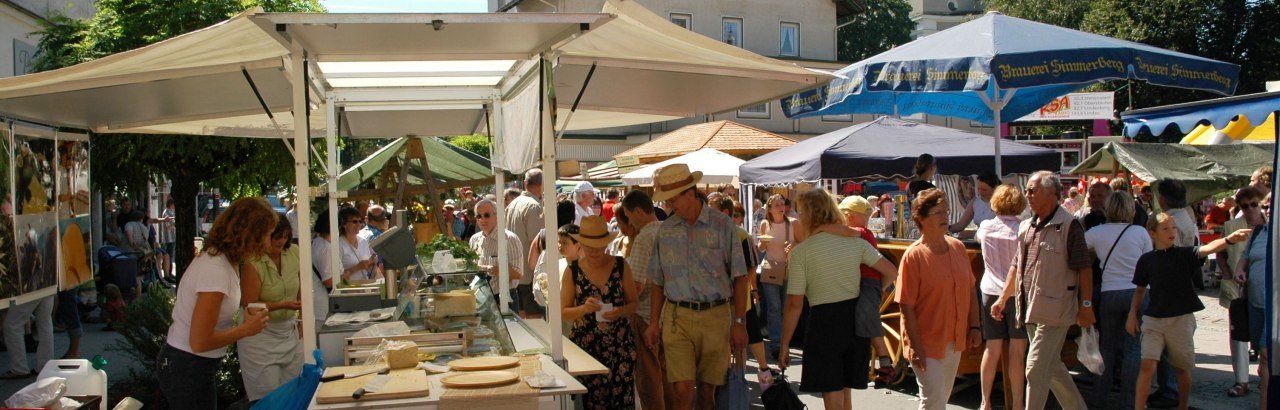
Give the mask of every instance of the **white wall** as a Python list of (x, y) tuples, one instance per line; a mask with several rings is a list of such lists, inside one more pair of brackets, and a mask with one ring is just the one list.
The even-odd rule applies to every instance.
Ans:
[(0, 4), (0, 77), (7, 77), (15, 75), (15, 57), (20, 59), (27, 59), (31, 57), (28, 49), (16, 56), (15, 55), (15, 40), (33, 49), (37, 44), (38, 38), (30, 34), (40, 29), (36, 19), (5, 4)]

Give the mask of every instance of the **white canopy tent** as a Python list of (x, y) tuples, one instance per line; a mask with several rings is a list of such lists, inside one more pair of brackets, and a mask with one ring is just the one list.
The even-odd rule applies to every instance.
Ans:
[[(294, 154), (297, 187), (307, 187), (311, 135), (325, 135), (328, 153), (337, 153), (337, 135), (359, 138), (462, 134), (488, 129), (495, 137), (494, 166), (518, 173), (539, 163), (553, 181), (556, 170), (552, 113), (541, 101), (554, 90), (560, 128), (619, 126), (721, 111), (792, 93), (829, 80), (831, 76), (755, 55), (725, 44), (672, 33), (660, 42), (636, 36), (638, 28), (601, 33), (555, 68), (558, 51), (614, 23), (651, 25), (644, 34), (684, 31), (628, 0), (610, 0), (606, 6), (613, 14), (318, 14), (245, 12), (225, 22), (155, 44), (64, 69), (0, 80), (0, 116), (49, 125), (86, 129), (98, 133), (154, 133), (283, 138)], [(572, 66), (595, 63), (612, 84), (587, 89), (582, 101), (601, 101), (597, 110), (580, 111), (578, 120), (570, 121), (573, 100), (566, 87), (584, 88), (591, 76), (585, 74), (578, 85)], [(327, 155), (327, 186), (298, 190), (298, 231), (310, 232), (312, 195), (336, 191), (337, 155)], [(647, 82), (647, 90), (708, 87), (669, 103), (684, 105), (677, 111), (654, 110), (663, 101), (631, 92), (637, 82)], [(303, 311), (312, 311), (311, 281), (301, 282)], [(562, 360), (559, 334), (544, 335), (556, 360)], [(336, 226), (338, 195), (328, 195), (330, 226)], [(545, 184), (543, 197), (548, 207), (555, 200), (554, 184)], [(304, 333), (304, 349), (315, 349), (315, 328)], [(299, 256), (304, 261), (311, 257), (310, 242), (300, 241)], [(559, 309), (549, 309), (550, 329), (559, 329)], [(546, 271), (555, 271), (556, 249), (548, 249)], [(558, 281), (552, 281), (551, 306), (559, 306)], [(500, 263), (502, 292), (507, 291), (507, 263)], [(661, 58), (672, 47), (686, 52)], [(548, 218), (546, 229), (555, 231), (555, 220)], [(499, 226), (506, 225), (499, 202)], [(338, 266), (336, 247), (330, 265)]]
[(652, 175), (659, 169), (668, 165), (677, 164), (686, 164), (691, 171), (702, 172), (701, 184), (718, 185), (730, 184), (737, 185), (739, 172), (739, 167), (746, 161), (711, 148), (704, 148), (693, 152), (663, 161), (645, 166), (625, 174), (622, 179), (625, 184), (635, 186), (647, 186), (653, 184)]

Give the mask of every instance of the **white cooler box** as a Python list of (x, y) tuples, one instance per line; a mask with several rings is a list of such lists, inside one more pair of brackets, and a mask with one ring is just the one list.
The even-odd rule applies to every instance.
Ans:
[(66, 381), (66, 396), (101, 396), (100, 410), (105, 410), (107, 405), (107, 374), (101, 370), (94, 369), (89, 361), (84, 359), (72, 359), (70, 360), (50, 360), (39, 373), (38, 379), (49, 377), (63, 377)]

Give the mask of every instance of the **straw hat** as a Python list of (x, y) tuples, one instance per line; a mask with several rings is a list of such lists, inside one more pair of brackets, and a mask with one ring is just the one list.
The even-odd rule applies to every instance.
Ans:
[(663, 167), (654, 172), (653, 180), (654, 184), (654, 194), (652, 198), (655, 201), (665, 201), (691, 187), (695, 186), (701, 180), (703, 173), (699, 171), (695, 171), (691, 173), (687, 165), (678, 163)]
[(617, 235), (617, 232), (610, 232), (608, 228), (607, 223), (603, 216), (595, 215), (583, 217), (577, 234), (571, 236), (584, 246), (601, 249), (607, 247)]
[(869, 214), (871, 211), (871, 206), (866, 198), (856, 195), (851, 195), (840, 202), (838, 207), (842, 211), (850, 212), (860, 214)]

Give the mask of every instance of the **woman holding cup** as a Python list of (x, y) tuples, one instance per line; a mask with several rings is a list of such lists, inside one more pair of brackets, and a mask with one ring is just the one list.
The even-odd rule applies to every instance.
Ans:
[(240, 272), (245, 263), (263, 252), (278, 219), (277, 214), (265, 199), (258, 197), (238, 199), (218, 216), (204, 242), (204, 250), (188, 267), (178, 288), (166, 342), (157, 358), (157, 375), (160, 389), (171, 407), (186, 409), (217, 409), (216, 373), (227, 346), (239, 340), (262, 332), (267, 327), (268, 315), (246, 313), (240, 325), (235, 325), (234, 317), (240, 309), (241, 291)]
[(601, 215), (585, 216), (578, 233), (572, 236), (581, 246), (582, 258), (569, 263), (562, 275), (561, 299), (563, 320), (573, 324), (568, 338), (611, 370), (609, 374), (579, 377), (581, 381), (589, 390), (584, 397), (584, 409), (634, 408), (634, 370), (636, 342), (628, 318), (635, 313), (637, 297), (631, 270), (623, 258), (607, 255), (604, 250), (618, 233), (608, 231), (606, 220)]
[(262, 333), (242, 339), (237, 348), (247, 398), (251, 401), (259, 400), (267, 394), (300, 374), (302, 366), (301, 347), (295, 319), (297, 310), (301, 309), (299, 289), (300, 271), (297, 249), (291, 246), (292, 228), (284, 214), (278, 214), (278, 220), (264, 254), (250, 260), (241, 268), (241, 302), (249, 315), (266, 314), (269, 318), (267, 327)]

